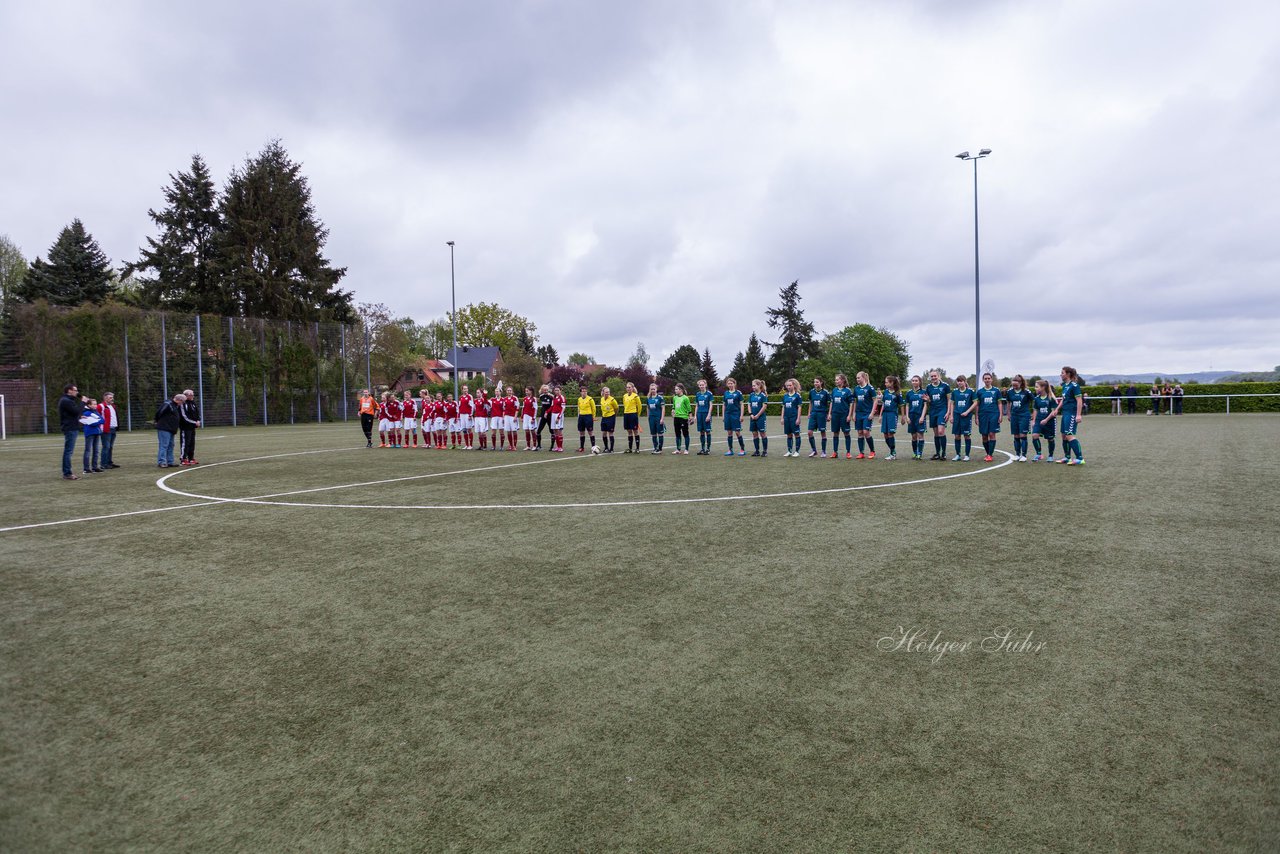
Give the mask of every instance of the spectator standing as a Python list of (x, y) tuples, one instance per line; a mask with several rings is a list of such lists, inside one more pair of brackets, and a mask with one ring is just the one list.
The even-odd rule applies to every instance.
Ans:
[(1150, 390), (1151, 413), (1154, 415), (1160, 415), (1160, 403), (1161, 399), (1160, 394), (1160, 389), (1158, 385), (1153, 384)]
[(182, 393), (185, 399), (180, 411), (181, 443), (180, 464), (186, 466), (199, 464), (195, 457), (196, 430), (201, 427), (201, 414), (193, 390), (187, 389)]
[(101, 439), (101, 465), (103, 470), (121, 467), (113, 462), (113, 448), (119, 425), (118, 412), (114, 402), (114, 392), (106, 392), (98, 409), (103, 419)]
[(154, 421), (158, 438), (158, 447), (157, 466), (162, 468), (174, 466), (174, 447), (175, 437), (180, 427), (181, 411), (185, 401), (185, 396), (180, 393), (174, 395), (173, 399), (163, 402), (155, 414)]
[(100, 442), (103, 419), (99, 411), (95, 400), (89, 399), (79, 420), (83, 427), (85, 442), (83, 454), (83, 474), (100, 473), (104, 471), (100, 464)]
[(1178, 415), (1183, 414), (1183, 402), (1184, 392), (1183, 387), (1179, 384), (1175, 384), (1172, 391), (1173, 409), (1173, 414)]
[(1111, 408), (1112, 414), (1117, 415), (1121, 414), (1121, 390), (1118, 383), (1113, 385), (1111, 393)]
[(1172, 386), (1166, 382), (1162, 389), (1163, 407), (1165, 412), (1170, 415), (1173, 415), (1172, 404)]
[(71, 461), (76, 439), (82, 428), (79, 420), (84, 411), (84, 399), (79, 396), (77, 384), (71, 383), (64, 386), (64, 393), (58, 403), (58, 410), (60, 426), (64, 436), (64, 447), (62, 461), (62, 477), (66, 480), (79, 480), (78, 476), (72, 474)]
[(1127, 411), (1129, 415), (1136, 414), (1136, 399), (1138, 391), (1135, 384), (1130, 382), (1126, 390), (1127, 404)]

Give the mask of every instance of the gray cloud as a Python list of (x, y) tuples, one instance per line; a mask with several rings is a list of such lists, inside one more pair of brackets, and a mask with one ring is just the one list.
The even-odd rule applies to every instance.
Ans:
[(1068, 361), (1085, 371), (1271, 367), (1279, 328), (1279, 169), (1267, 144), (1280, 131), (1280, 10), (1260, 1), (1213, 9), (1197, 4), (947, 4), (922, 1), (908, 4), (604, 4), (591, 2), (337, 5), (232, 3), (200, 10), (176, 3), (9, 5), (0, 11), (0, 27), (20, 35), (0, 59), (0, 103), (12, 127), (0, 225), (31, 256), (45, 253), (62, 225), (80, 216), (116, 262), (135, 258), (167, 177), (199, 150), (218, 177), (278, 135), (310, 177), (318, 210), (332, 230), (329, 251), (362, 301), (381, 301), (425, 321), (448, 308), (448, 239), (457, 240), (460, 299), (499, 301), (536, 320), (544, 341), (617, 363), (642, 339), (655, 355), (690, 341), (726, 368), (784, 284), (798, 277), (809, 316), (827, 333), (861, 320), (890, 327), (912, 342), (915, 368), (972, 364), (972, 170), (950, 155), (985, 145), (996, 151), (979, 165), (985, 351), (1004, 369), (1043, 374)]

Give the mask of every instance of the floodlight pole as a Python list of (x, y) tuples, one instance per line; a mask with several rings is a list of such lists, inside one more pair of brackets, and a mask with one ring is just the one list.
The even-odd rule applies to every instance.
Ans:
[(451, 316), (452, 338), (452, 370), (454, 390), (454, 401), (460, 400), (459, 391), (457, 353), (456, 312), (456, 282), (454, 256), (455, 242), (451, 240), (446, 242), (450, 249), (451, 291), (451, 303), (452, 307)]
[(977, 161), (991, 153), (990, 149), (982, 148), (977, 155), (970, 155), (967, 150), (955, 156), (959, 159), (973, 162), (974, 188), (974, 216), (975, 316), (975, 381), (980, 383), (982, 370), (980, 328), (980, 292), (979, 259), (978, 194)]

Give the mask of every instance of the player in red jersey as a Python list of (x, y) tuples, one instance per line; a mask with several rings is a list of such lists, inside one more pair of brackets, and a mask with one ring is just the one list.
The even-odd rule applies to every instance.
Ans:
[(534, 451), (534, 430), (536, 423), (537, 403), (531, 387), (526, 387), (521, 402), (521, 426), (523, 430), (526, 444), (524, 451)]
[(519, 399), (514, 387), (509, 387), (504, 402), (504, 427), (506, 431), (507, 445), (510, 450), (515, 451), (518, 433), (517, 418), (520, 406)]
[(479, 390), (474, 401), (474, 432), (478, 436), (480, 449), (485, 451), (487, 444), (488, 423), (490, 412), (490, 402), (486, 396), (484, 390)]
[(429, 393), (426, 388), (419, 390), (418, 411), (423, 437), (422, 447), (425, 449), (430, 448), (430, 443), (428, 437), (430, 427), (431, 407), (432, 401)]
[(551, 452), (563, 453), (563, 433), (565, 401), (561, 387), (557, 384), (553, 389), (552, 401), (549, 409), (550, 415), (550, 428), (552, 436), (552, 445)]
[(423, 416), (423, 421), (424, 445), (429, 448), (433, 448), (436, 444), (434, 440), (434, 421), (438, 413), (439, 408), (437, 402), (428, 394), (424, 404), (425, 413)]
[(390, 448), (400, 448), (402, 409), (400, 402), (392, 395), (388, 394), (386, 404), (387, 419), (390, 425), (389, 431), (389, 437), (391, 441)]
[(470, 450), (473, 446), (473, 429), (474, 399), (470, 393), (469, 385), (462, 385), (458, 401), (459, 427), (465, 445), (465, 449)]
[(410, 437), (412, 437), (413, 446), (417, 447), (418, 437), (417, 423), (418, 411), (411, 391), (405, 390), (401, 405), (402, 409), (402, 419), (401, 423), (404, 434), (404, 447), (409, 448)]
[(379, 448), (390, 447), (390, 439), (389, 434), (391, 427), (390, 417), (387, 406), (387, 402), (390, 395), (388, 391), (381, 394), (377, 410), (378, 424), (380, 443)]
[(458, 405), (451, 393), (446, 395), (444, 404), (445, 408), (445, 421), (449, 447), (455, 449), (461, 447), (460, 440), (460, 433)]

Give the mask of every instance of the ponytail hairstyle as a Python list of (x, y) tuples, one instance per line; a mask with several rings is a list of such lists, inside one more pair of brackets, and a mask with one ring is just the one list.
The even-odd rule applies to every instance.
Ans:
[(767, 394), (767, 389), (765, 381), (761, 379), (753, 379), (751, 383), (753, 388), (758, 388), (759, 393)]
[(1044, 396), (1051, 396), (1051, 387), (1048, 381), (1043, 379), (1038, 379), (1035, 384), (1035, 389), (1037, 396), (1041, 395), (1042, 391)]
[(900, 379), (895, 375), (890, 375), (885, 377), (885, 384), (889, 389), (895, 393), (900, 393)]
[(789, 378), (784, 383), (784, 389), (789, 387), (791, 394), (798, 394), (800, 390), (800, 386), (798, 380), (795, 378)]
[(1026, 381), (1022, 374), (1018, 374), (1015, 374), (1011, 381), (1014, 388), (1020, 391), (1026, 391)]
[(1069, 381), (1079, 383), (1079, 376), (1077, 371), (1073, 367), (1067, 366), (1062, 366), (1062, 373), (1066, 374)]

